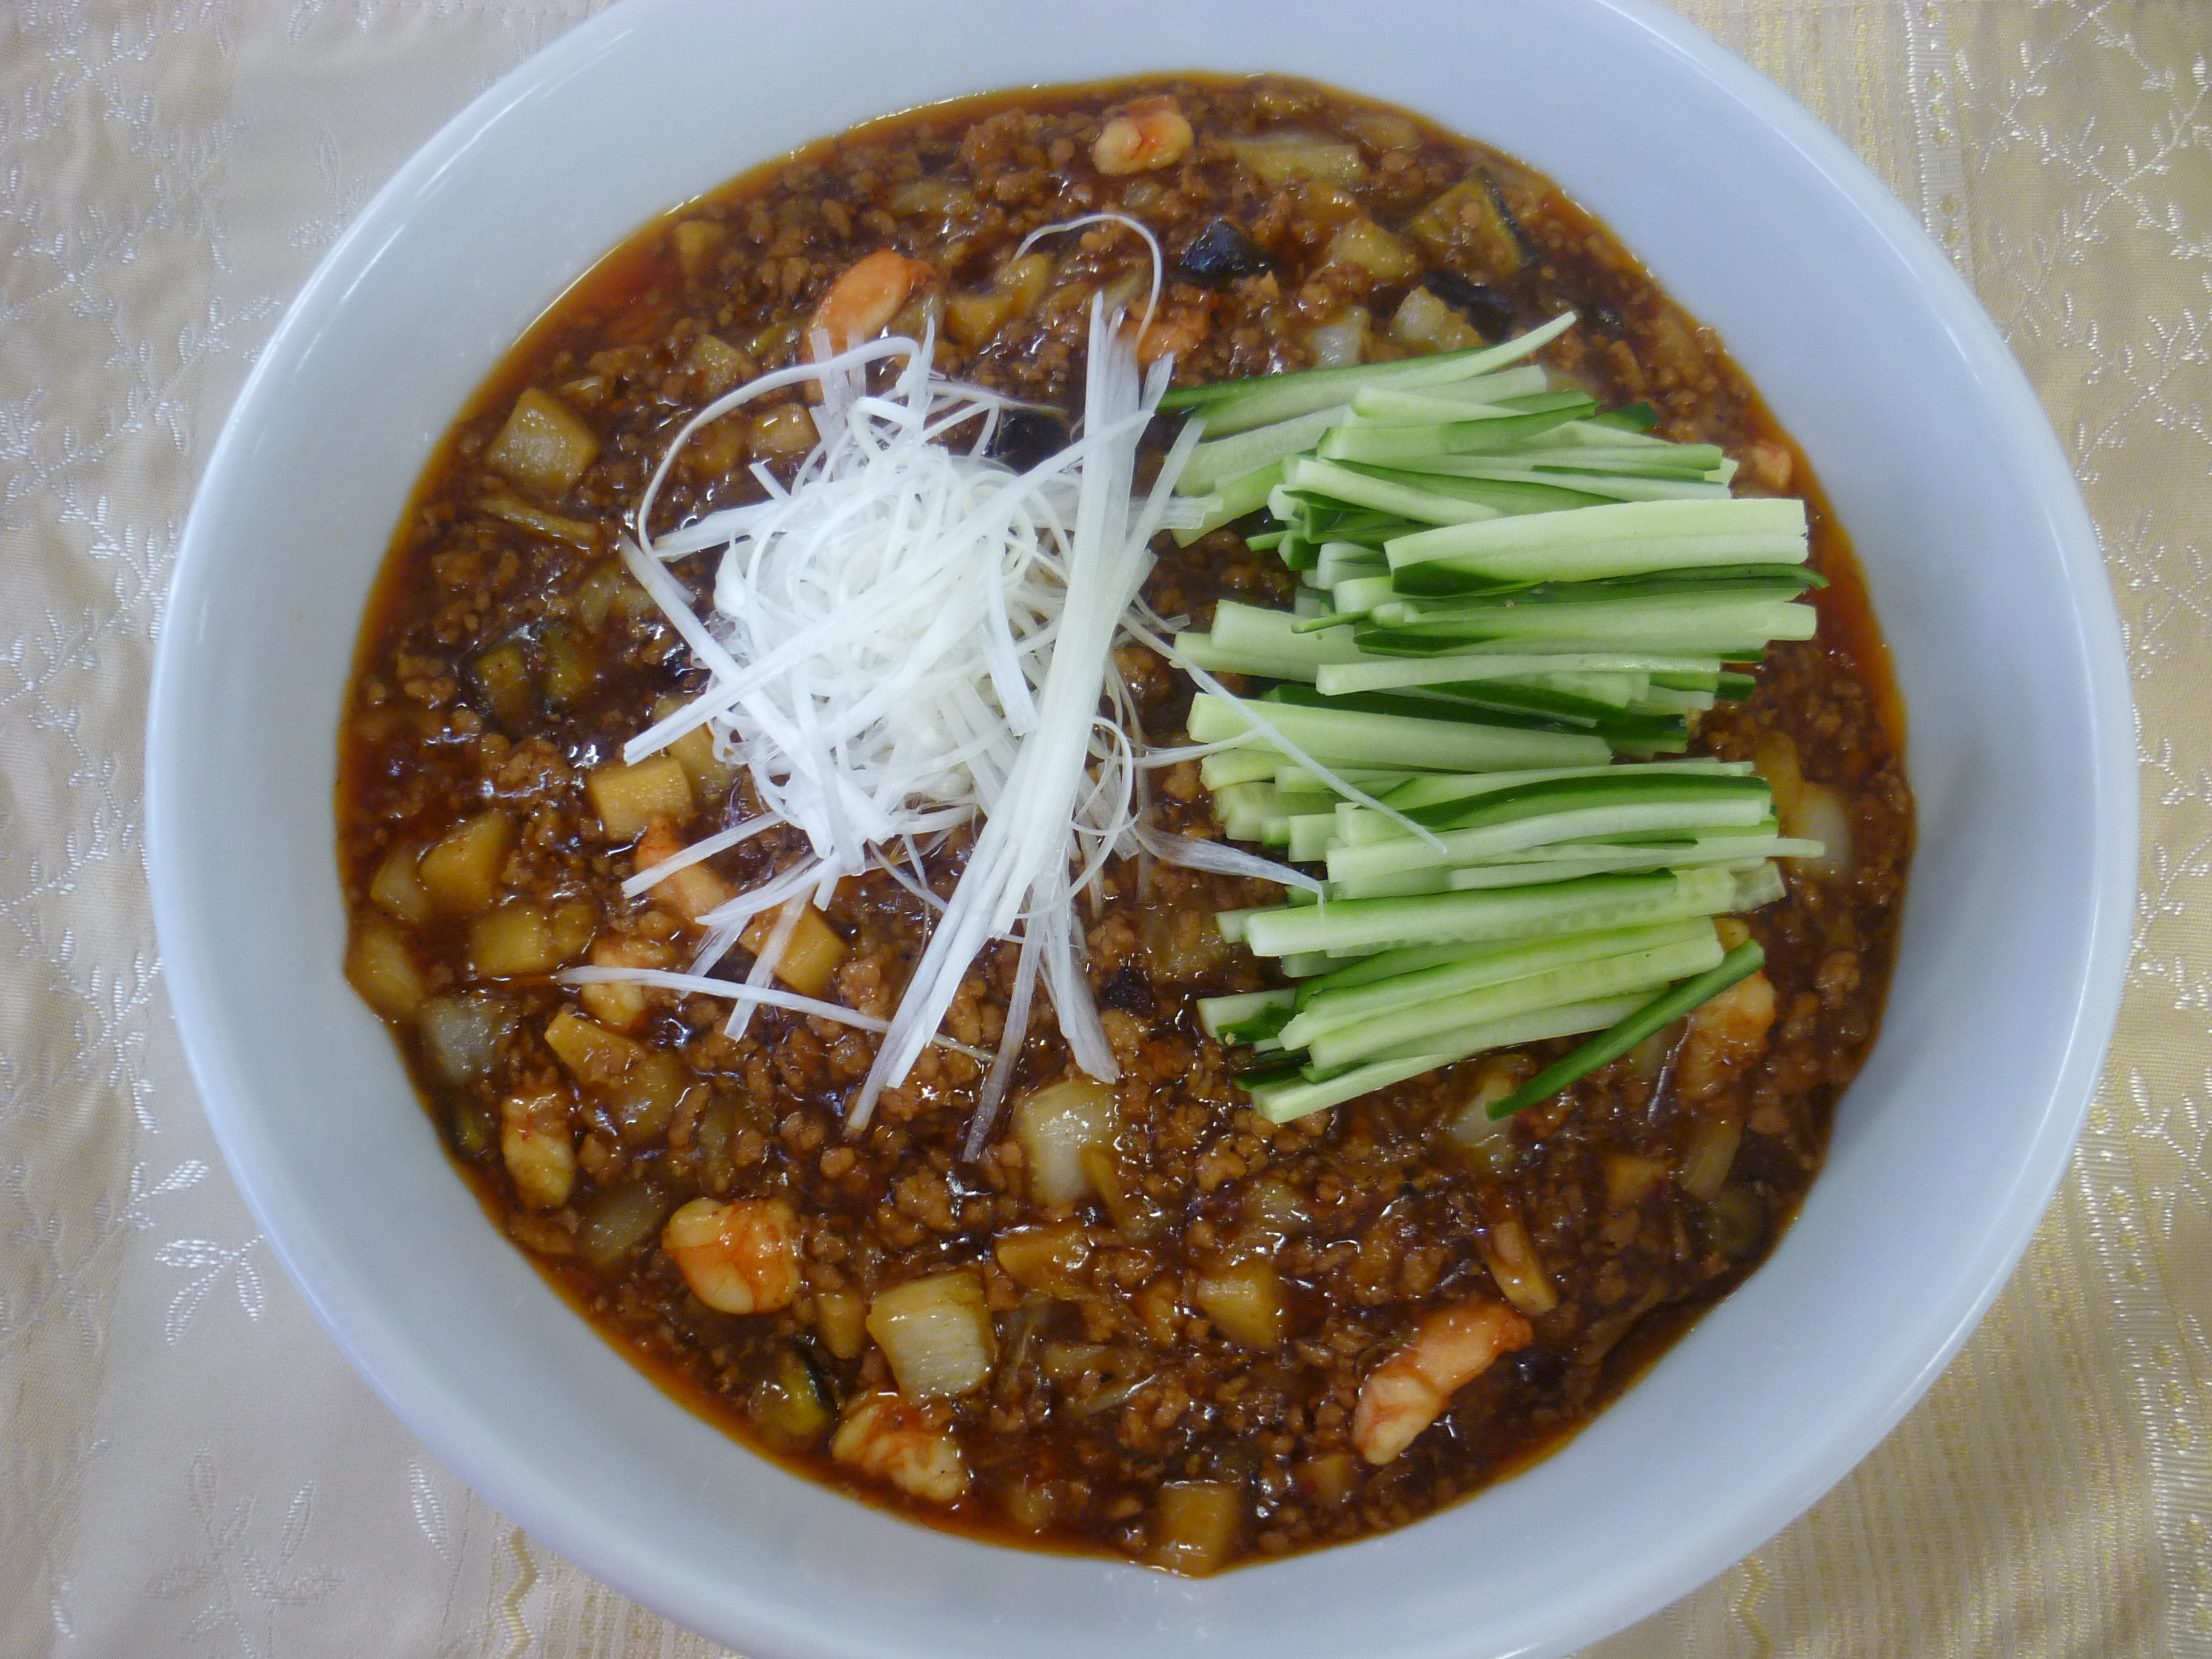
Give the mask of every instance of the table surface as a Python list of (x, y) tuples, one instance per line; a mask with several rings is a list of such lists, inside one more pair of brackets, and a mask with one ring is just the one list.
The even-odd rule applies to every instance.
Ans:
[[(169, 569), (198, 468), (259, 344), (325, 248), (387, 174), (470, 96), (592, 8), (586, 0), (12, 0), (0, 10), (0, 1659), (34, 1655), (708, 1655), (718, 1650), (595, 1583), (495, 1512), (426, 1453), (353, 1376), (277, 1269), (213, 1150), (167, 1011), (143, 877), (142, 711)], [(2211, 616), (2212, 8), (2205, 0), (1672, 0), (1676, 8), (1782, 83), (1856, 149), (1923, 218), (1979, 292), (2039, 388), (2101, 529), (2139, 697), (2145, 837), (2135, 955), (2115, 1047), (2084, 1139), (2026, 1260), (1984, 1325), (1923, 1403), (1853, 1475), (1755, 1554), (1592, 1656), (2212, 1654), (2207, 1317), (2212, 1311), (2212, 722), (2202, 718)]]

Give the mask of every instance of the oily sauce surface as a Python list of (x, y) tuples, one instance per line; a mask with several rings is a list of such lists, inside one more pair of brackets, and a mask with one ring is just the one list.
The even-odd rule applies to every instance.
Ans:
[[(1602, 227), (1519, 163), (1392, 111), (1296, 81), (1166, 78), (975, 100), (860, 129), (744, 178), (640, 233), (534, 327), (447, 438), (402, 526), (366, 622), (342, 739), (339, 859), (355, 930), (349, 972), (393, 1028), (438, 1129), (495, 1219), (604, 1332), (691, 1406), (787, 1464), (919, 1518), (1034, 1547), (1108, 1552), (1196, 1571), (1403, 1525), (1556, 1446), (1762, 1260), (1819, 1169), (1834, 1104), (1875, 1034), (1891, 968), (1912, 829), (1899, 708), (1856, 568), (1808, 467), (1713, 337), (1676, 308)], [(1065, 411), (1080, 398), (1085, 305), (1098, 289), (1140, 301), (1150, 265), (1135, 237), (1108, 229), (1056, 239), (1019, 270), (1012, 250), (1030, 229), (1109, 207), (1143, 219), (1164, 246), (1182, 383), (1300, 368), (1352, 342), (1370, 359), (1406, 353), (1390, 323), (1418, 287), (1492, 340), (1572, 307), (1583, 319), (1540, 359), (1609, 403), (1650, 400), (1666, 437), (1718, 442), (1743, 463), (1738, 489), (1802, 495), (1812, 510), (1820, 637), (1771, 648), (1751, 700), (1705, 716), (1695, 747), (1821, 791), (1849, 836), (1848, 870), (1825, 879), (1785, 866), (1788, 896), (1747, 918), (1778, 997), (1765, 1054), (1698, 1112), (1674, 1099), (1664, 1047), (1628, 1057), (1522, 1118), (1478, 1160), (1437, 1133), (1474, 1085), (1461, 1065), (1279, 1128), (1248, 1110), (1194, 1000), (1270, 984), (1270, 969), (1216, 933), (1215, 910), (1274, 902), (1273, 886), (1168, 868), (1118, 868), (1090, 933), (1090, 975), (1121, 1065), (1110, 1199), (1036, 1205), (1011, 1136), (971, 1164), (957, 1157), (979, 1073), (966, 1055), (933, 1048), (855, 1140), (839, 1127), (874, 1039), (837, 1024), (763, 1009), (734, 1042), (716, 1000), (641, 992), (619, 1047), (582, 1060), (546, 1036), (560, 1018), (615, 1029), (552, 971), (617, 947), (633, 962), (686, 966), (688, 925), (653, 896), (623, 897), (635, 847), (596, 813), (585, 780), (696, 679), (678, 637), (614, 556), (614, 539), (678, 425), (714, 395), (804, 356), (805, 320), (838, 274), (886, 246), (935, 268), (941, 369)], [(840, 1416), (891, 1379), (858, 1316), (882, 1290), (959, 1264), (983, 1285), (997, 1358), (984, 1389), (921, 1413), (966, 1461), (965, 1491), (934, 1502), (829, 1453)], [(1517, 1236), (1557, 1293), (1533, 1342), (1457, 1392), (1443, 1419), (1381, 1468), (1347, 1449), (1359, 1384), (1427, 1310), (1495, 1287), (1487, 1260)], [(659, 1243), (667, 1216), (696, 1197), (783, 1200), (801, 1237), (799, 1293), (773, 1313), (718, 1313), (694, 1295)], [(795, 390), (717, 422), (688, 448), (656, 510), (656, 530), (759, 493), (750, 463), (787, 474), (813, 435)], [(825, 996), (884, 1017), (927, 938), (923, 903), (881, 876), (844, 883), (826, 917), (841, 945)], [(1162, 555), (1147, 599), (1202, 628), (1222, 596), (1287, 606), (1293, 578), (1231, 528)], [(1154, 93), (1176, 98), (1197, 138), (1173, 167), (1110, 178), (1089, 159), (1109, 111)], [(566, 482), (520, 481), (495, 447), (520, 396), (555, 398), (593, 452)], [(1206, 1283), (1255, 1258), (1272, 1263), (1288, 1311), (1283, 1341), (1248, 1347), (1199, 1306)], [(987, 1050), (1000, 1039), (1014, 958), (996, 946), (969, 972), (946, 1030)], [(1192, 688), (1154, 659), (1122, 659), (1153, 742), (1176, 742)], [(1327, 142), (1335, 176), (1271, 176), (1231, 142), (1272, 132)], [(687, 841), (744, 814), (744, 787), (694, 752)], [(748, 886), (799, 856), (796, 832), (769, 832), (709, 862), (725, 884)], [(1033, 1018), (1014, 1097), (1071, 1072), (1048, 1007)], [(1194, 767), (1161, 777), (1163, 828), (1215, 834)], [(1401, 275), (1330, 254), (1347, 225), (1375, 224), (1415, 255)], [(1010, 426), (1014, 464), (1064, 442), (1065, 422), (1043, 415)], [(1195, 1535), (1172, 1494), (1195, 1485), (1235, 1495)], [(554, 1140), (568, 1147), (567, 1186), (530, 1159)], [(950, 892), (965, 843), (933, 859), (935, 890)], [(713, 573), (698, 557), (672, 568), (702, 599)]]

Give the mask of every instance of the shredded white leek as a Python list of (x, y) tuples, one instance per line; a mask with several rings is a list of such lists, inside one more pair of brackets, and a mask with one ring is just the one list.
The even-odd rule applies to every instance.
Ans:
[[(884, 1033), (874, 1066), (853, 1099), (848, 1127), (864, 1127), (882, 1090), (902, 1081), (937, 1030), (974, 959), (993, 939), (1019, 939), (1013, 1005), (979, 1098), (969, 1146), (981, 1149), (1020, 1051), (1035, 985), (1042, 978), (1073, 1057), (1089, 1073), (1110, 1080), (1118, 1070), (1088, 990), (1076, 904), (1115, 855), (1144, 857), (1157, 837), (1138, 829), (1141, 735), (1109, 653), (1123, 630), (1158, 623), (1138, 601), (1155, 532), (1193, 522), (1172, 490), (1200, 427), (1188, 422), (1146, 498), (1133, 493), (1138, 443), (1173, 372), (1170, 358), (1139, 374), (1135, 330), (1093, 297), (1084, 419), (1074, 441), (1028, 472), (1016, 473), (985, 453), (1009, 398), (933, 373), (933, 341), (891, 337), (763, 377), (705, 406), (681, 430), (642, 496), (623, 559), (682, 635), (707, 686), (625, 746), (632, 763), (705, 726), (719, 756), (747, 773), (762, 813), (681, 854), (689, 862), (775, 821), (803, 831), (809, 855), (709, 912), (690, 975), (580, 970), (732, 997), (734, 1032), (757, 1004), (811, 1012)], [(882, 868), (941, 911), (897, 1011), (884, 1024), (767, 988), (805, 893), (824, 896), (840, 878)], [(787, 487), (757, 466), (768, 500), (726, 509), (656, 538), (650, 515), (677, 454), (696, 430), (762, 396), (810, 381), (821, 386), (817, 443)], [(930, 893), (917, 842), (981, 820), (963, 872), (949, 901)], [(787, 906), (744, 985), (706, 976), (753, 917)], [(720, 548), (710, 611), (701, 616), (662, 562)], [(900, 363), (888, 390), (870, 390), (870, 368)], [(675, 864), (631, 878), (641, 891)]]

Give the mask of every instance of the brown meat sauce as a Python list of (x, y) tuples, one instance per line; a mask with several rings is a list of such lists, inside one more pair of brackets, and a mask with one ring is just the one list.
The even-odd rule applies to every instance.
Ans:
[[(1898, 706), (1852, 558), (1803, 460), (1723, 351), (1589, 216), (1509, 157), (1304, 82), (1180, 79), (979, 100), (863, 128), (745, 178), (644, 230), (534, 327), (447, 438), (411, 506), (368, 616), (343, 740), (339, 856), (356, 933), (349, 971), (393, 1027), (439, 1129), (495, 1218), (599, 1328), (693, 1408), (807, 1473), (930, 1522), (1025, 1544), (1126, 1554), (1200, 1571), (1402, 1525), (1557, 1446), (1763, 1259), (1818, 1170), (1837, 1095), (1858, 1069), (1881, 1016), (1912, 832)], [(688, 962), (687, 926), (653, 898), (623, 899), (635, 837), (609, 835), (586, 781), (696, 676), (676, 635), (612, 556), (615, 536), (678, 425), (712, 396), (804, 355), (804, 323), (834, 277), (880, 246), (927, 262), (946, 325), (942, 369), (1063, 410), (1079, 398), (1087, 296), (1146, 274), (1136, 239), (1108, 230), (1048, 242), (1041, 264), (1001, 276), (1030, 228), (1111, 206), (1146, 220), (1164, 245), (1184, 383), (1307, 367), (1326, 326), (1366, 311), (1369, 357), (1402, 355), (1387, 321), (1423, 280), (1488, 339), (1572, 306), (1584, 319), (1545, 359), (1608, 401), (1651, 400), (1666, 436), (1718, 442), (1744, 462), (1739, 487), (1802, 495), (1813, 510), (1821, 637), (1771, 649), (1752, 699), (1703, 719), (1698, 750), (1788, 766), (1843, 798), (1854, 848), (1845, 878), (1787, 872), (1788, 897), (1748, 918), (1778, 995), (1770, 1045), (1717, 1099), (1684, 1105), (1660, 1041), (1522, 1116), (1478, 1157), (1440, 1133), (1490, 1060), (1458, 1066), (1281, 1127), (1244, 1107), (1225, 1050), (1199, 1031), (1195, 999), (1274, 983), (1269, 969), (1212, 928), (1214, 910), (1274, 902), (1273, 886), (1171, 869), (1116, 867), (1090, 931), (1091, 981), (1122, 1066), (1109, 1203), (1036, 1206), (1011, 1136), (971, 1164), (957, 1156), (980, 1073), (966, 1054), (933, 1048), (856, 1139), (840, 1123), (875, 1039), (835, 1023), (763, 1009), (733, 1042), (719, 1000), (644, 991), (627, 1048), (595, 1071), (545, 1034), (580, 999), (550, 972), (618, 942), (637, 961)], [(960, 1263), (978, 1273), (996, 1342), (990, 1381), (921, 1415), (957, 1441), (971, 1480), (950, 1506), (915, 1499), (827, 1455), (839, 1412), (892, 1378), (856, 1316), (883, 1289)], [(1427, 1311), (1499, 1290), (1486, 1262), (1519, 1230), (1558, 1295), (1530, 1342), (1468, 1384), (1402, 1456), (1374, 1468), (1348, 1449), (1360, 1384)], [(721, 1314), (696, 1297), (659, 1242), (667, 1215), (698, 1196), (787, 1200), (801, 1238), (799, 1294), (776, 1312)], [(927, 935), (923, 905), (880, 876), (842, 884), (826, 918), (842, 944), (824, 995), (886, 1016)], [(673, 473), (655, 528), (757, 494), (750, 461), (787, 471), (811, 439), (795, 391), (709, 427)], [(1223, 595), (1286, 605), (1292, 579), (1231, 529), (1163, 555), (1148, 600), (1202, 627)], [(520, 392), (550, 394), (596, 447), (568, 483), (532, 489), (486, 459)], [(1089, 160), (1108, 111), (1161, 91), (1176, 97), (1197, 137), (1172, 167), (1106, 177)], [(1205, 1282), (1251, 1260), (1272, 1261), (1286, 1305), (1280, 1343), (1247, 1347), (1200, 1309)], [(1335, 179), (1261, 177), (1227, 141), (1291, 128), (1350, 148)], [(1014, 962), (996, 946), (970, 971), (945, 1029), (970, 1047), (1000, 1040)], [(1151, 737), (1173, 741), (1191, 689), (1153, 658), (1124, 657)], [(799, 854), (796, 832), (771, 832), (711, 860), (724, 882), (750, 884)], [(1417, 257), (1399, 276), (1329, 253), (1346, 226), (1373, 223)], [(1013, 1097), (1071, 1073), (1048, 1008), (1039, 1008)], [(1206, 793), (1188, 765), (1161, 776), (1166, 826), (1212, 836)], [(1194, 1481), (1234, 1496), (1194, 1551), (1169, 1510)], [(686, 841), (725, 822), (728, 788), (695, 753)], [(1051, 1272), (1001, 1265), (1010, 1231), (1061, 1225)], [(1720, 1143), (1725, 1176), (1693, 1197), (1683, 1173)], [(1055, 447), (1060, 427), (1021, 422), (1010, 442)], [(932, 862), (940, 896), (958, 876), (958, 844)], [(712, 571), (697, 557), (673, 568), (702, 596)], [(1418, 216), (1470, 182), (1455, 216)]]

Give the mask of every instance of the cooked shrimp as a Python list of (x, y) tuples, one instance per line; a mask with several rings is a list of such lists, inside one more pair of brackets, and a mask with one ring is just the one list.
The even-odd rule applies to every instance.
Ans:
[(739, 1315), (776, 1310), (791, 1304), (800, 1288), (798, 1218), (784, 1200), (743, 1200), (725, 1203), (702, 1198), (687, 1202), (671, 1216), (663, 1231), (663, 1247), (698, 1298), (719, 1311)]
[(568, 1098), (557, 1090), (509, 1097), (501, 1103), (501, 1156), (520, 1197), (532, 1208), (553, 1209), (565, 1203), (574, 1188), (576, 1169), (574, 1142), (568, 1119)]
[(1482, 1299), (1442, 1309), (1424, 1318), (1411, 1337), (1365, 1380), (1355, 1412), (1352, 1432), (1354, 1447), (1370, 1464), (1381, 1465), (1395, 1459), (1445, 1410), (1453, 1392), (1486, 1370), (1499, 1356), (1527, 1346), (1534, 1333), (1527, 1320), (1504, 1304)]
[(1776, 1012), (1774, 987), (1763, 973), (1754, 973), (1711, 999), (1692, 1013), (1674, 1076), (1678, 1098), (1694, 1107), (1710, 1100), (1739, 1073), (1764, 1054)]
[[(651, 902), (659, 908), (690, 923), (732, 898), (735, 890), (704, 862), (696, 862), (681, 868), (648, 890)], [(664, 819), (657, 819), (644, 830), (632, 854), (636, 869), (642, 871), (663, 863), (684, 851), (687, 844), (682, 836)]]
[(968, 1491), (969, 1475), (957, 1445), (949, 1434), (931, 1426), (922, 1410), (894, 1392), (878, 1392), (860, 1397), (848, 1407), (830, 1445), (831, 1457), (867, 1475), (887, 1481), (910, 1495), (942, 1504), (954, 1503)]
[(831, 355), (842, 352), (883, 332), (915, 290), (937, 280), (933, 266), (884, 248), (863, 258), (836, 279), (817, 306), (808, 328), (810, 340), (817, 331), (828, 333)]
[(1171, 166), (1187, 155), (1194, 141), (1193, 129), (1173, 97), (1163, 95), (1137, 100), (1112, 113), (1092, 147), (1092, 161), (1099, 172), (1112, 176), (1127, 175)]
[(1173, 308), (1164, 313), (1143, 330), (1136, 348), (1139, 366), (1148, 368), (1155, 360), (1168, 354), (1182, 355), (1204, 342), (1210, 326), (1207, 307), (1194, 309)]

